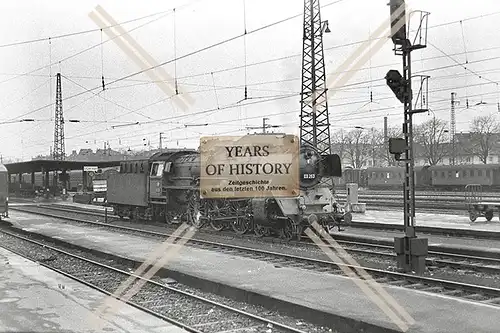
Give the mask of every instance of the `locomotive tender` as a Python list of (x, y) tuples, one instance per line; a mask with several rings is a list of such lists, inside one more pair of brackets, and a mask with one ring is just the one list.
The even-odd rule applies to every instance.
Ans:
[(321, 183), (327, 177), (341, 177), (340, 160), (337, 155), (321, 156), (313, 146), (302, 146), (300, 150), (300, 192), (296, 197), (274, 198), (236, 198), (202, 199), (200, 195), (200, 169), (201, 163), (199, 151), (187, 149), (179, 150), (169, 150), (155, 154), (148, 159), (123, 161), (120, 166), (120, 172), (109, 176), (107, 188), (107, 201), (113, 208), (114, 214), (122, 218), (162, 221), (168, 223), (177, 223), (186, 222), (198, 228), (209, 225), (218, 232), (229, 227), (239, 235), (252, 231), (259, 237), (272, 234), (288, 240), (294, 237), (300, 238), (304, 228), (309, 224), (306, 218), (315, 213), (319, 222), (325, 229), (347, 225), (351, 222), (351, 214), (338, 205), (331, 190)]

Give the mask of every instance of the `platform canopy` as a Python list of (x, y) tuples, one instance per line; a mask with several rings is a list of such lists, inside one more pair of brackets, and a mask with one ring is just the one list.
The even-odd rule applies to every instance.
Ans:
[(119, 166), (123, 160), (111, 161), (102, 161), (98, 162), (84, 161), (69, 161), (47, 160), (33, 160), (31, 161), (21, 162), (5, 164), (5, 166), (8, 170), (9, 174), (29, 173), (36, 172), (48, 171), (63, 170), (82, 170), (86, 166), (96, 166), (99, 168), (112, 167)]

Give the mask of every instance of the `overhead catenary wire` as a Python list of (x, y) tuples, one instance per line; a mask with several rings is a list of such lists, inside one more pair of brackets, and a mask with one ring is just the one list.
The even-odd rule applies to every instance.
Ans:
[(179, 94), (178, 87), (177, 67), (177, 55), (176, 36), (176, 24), (175, 7), (173, 10), (173, 39), (174, 57), (175, 61), (174, 62), (174, 72), (175, 90), (175, 94), (178, 95)]
[[(448, 88), (450, 87), (446, 88), (436, 89), (436, 91), (445, 91), (451, 89), (455, 89), (453, 88)], [(190, 116), (198, 114), (202, 114), (206, 112), (207, 111), (200, 111), (202, 112), (197, 112), (193, 114), (188, 115), (186, 116)], [(390, 99), (393, 98), (393, 97), (389, 95), (386, 99)], [(176, 117), (172, 118), (164, 119), (164, 121), (173, 119)], [(214, 109), (210, 109), (212, 110), (208, 110), (209, 112), (214, 111)], [(227, 106), (224, 108), (229, 108), (232, 106)], [(352, 100), (349, 104), (353, 104)], [(357, 103), (361, 103), (365, 101), (361, 101)], [(155, 121), (162, 121), (160, 120), (152, 120)], [(101, 131), (98, 131), (94, 133), (98, 133)], [(387, 109), (393, 109), (394, 107), (390, 108)], [(341, 113), (337, 115), (341, 115), (343, 113)], [(187, 117), (185, 116), (179, 116), (182, 117)], [(432, 93), (433, 91), (429, 92)], [(153, 103), (154, 104), (158, 102)], [(334, 106), (333, 104), (332, 107)], [(375, 111), (377, 110), (372, 110)], [(139, 109), (141, 109), (140, 107)], [(217, 110), (216, 108), (215, 110)]]
[(243, 51), (244, 57), (244, 81), (245, 83), (244, 98), (245, 101), (248, 97), (247, 78), (247, 68), (248, 70), (247, 63), (247, 56), (246, 37), (247, 33), (246, 18), (246, 2), (247, 1), (243, 0), (243, 20), (244, 30), (243, 43), (244, 47)]
[[(49, 65), (43, 66), (30, 71), (25, 73), (19, 74), (14, 77), (1, 81), (0, 80), (0, 84), (5, 83), (23, 76), (28, 76), (32, 74), (42, 70), (50, 66), (52, 66), (68, 60), (91, 50), (102, 45), (98, 43), (64, 58), (57, 61), (53, 63), (51, 61)], [(168, 15), (168, 13), (161, 16), (136, 27), (129, 30), (128, 33), (134, 31), (150, 24), (159, 20)], [(102, 43), (106, 43), (112, 41), (112, 40), (121, 36), (121, 34), (118, 34), (112, 38), (105, 41)], [(96, 31), (97, 29), (91, 30)], [(202, 1), (198, 0), (196, 1)]]
[[(143, 73), (150, 70), (157, 68), (178, 60), (186, 58), (232, 41), (242, 37), (247, 34), (241, 34), (216, 43), (191, 52), (179, 57), (175, 57), (175, 58), (150, 67), (144, 70), (139, 71), (114, 80), (108, 83), (108, 86), (129, 78)], [(301, 13), (260, 27), (246, 33), (248, 34), (255, 33), (269, 28), (283, 23), (301, 16)], [(96, 87), (83, 92), (71, 95), (63, 99), (63, 101), (74, 98), (88, 92), (90, 92), (100, 88)], [(45, 108), (52, 105), (47, 105), (38, 108), (13, 119), (14, 120), (29, 114), (36, 112)], [(322, 6), (323, 7), (327, 7), (343, 1), (345, 0), (337, 0)], [(0, 82), (0, 84), (7, 81), (7, 80)]]
[[(381, 116), (376, 112), (391, 110), (397, 107), (387, 107), (373, 110), (371, 116), (362, 115), (358, 117), (352, 117), (348, 118), (342, 115), (335, 115), (332, 120), (335, 120), (337, 123), (342, 122), (363, 119), (371, 119)], [(87, 135), (91, 135), (102, 133), (102, 131), (95, 131), (97, 132), (86, 133), (79, 135), (72, 136), (67, 138), (67, 140), (73, 139)], [(128, 136), (119, 136), (122, 138), (126, 138), (142, 136), (155, 133), (154, 131), (151, 132), (135, 134)], [(293, 110), (295, 111), (290, 111), (271, 114), (268, 116), (296, 113), (298, 114), (299, 110)], [(436, 112), (441, 111), (449, 111), (449, 107), (442, 107), (444, 108), (435, 109)], [(165, 118), (162, 120), (169, 120), (169, 121), (180, 118), (175, 116), (171, 117)], [(400, 115), (399, 111), (396, 113), (388, 113), (387, 116), (394, 115)], [(28, 147), (43, 145), (47, 143), (39, 143)], [(347, 103), (336, 105), (331, 106), (338, 106), (352, 104), (348, 102)], [(202, 112), (205, 113), (212, 112), (215, 110), (206, 110)], [(261, 115), (253, 117), (254, 118), (261, 118)], [(235, 120), (225, 120), (225, 122), (230, 122)], [(448, 101), (448, 99), (444, 99), (441, 101)], [(258, 103), (254, 102), (250, 104)], [(251, 117), (246, 119), (252, 118)]]
[[(51, 106), (54, 104), (50, 104), (35, 109), (33, 110), (23, 114), (11, 120), (13, 120), (21, 118), (36, 112), (42, 110), (47, 107)], [(426, 69), (426, 73), (427, 72), (438, 70), (445, 69), (457, 66), (462, 64), (457, 64), (453, 65), (441, 66), (436, 68)], [(72, 95), (64, 98), (62, 99), (65, 100), (71, 99), (96, 89), (96, 88), (92, 89), (88, 89), (85, 91), (78, 93)], [(369, 81), (363, 81), (363, 82), (351, 84), (346, 84), (341, 87), (338, 87), (338, 88), (354, 86), (358, 85), (361, 83), (369, 83)], [(494, 58), (490, 58), (479, 60), (477, 60), (470, 63), (477, 63), (494, 59), (496, 59), (500, 58), (500, 57), (492, 57)], [(383, 81), (383, 79), (378, 79), (375, 81)], [(281, 82), (286, 80), (278, 80), (280, 81), (275, 81), (277, 82)], [(384, 87), (384, 84), (379, 85)], [(444, 89), (444, 90), (451, 89), (451, 88)], [(443, 89), (442, 90), (439, 91), (443, 91)], [(297, 79), (292, 79), (295, 80)], [(263, 83), (258, 83), (261, 84)]]
[[(46, 37), (42, 38), (32, 39), (21, 41), (3, 44), (0, 45), (0, 48), (3, 48), (28, 44), (36, 43), (51, 40), (66, 38), (80, 35), (85, 34), (89, 34), (100, 30), (100, 27), (95, 29), (91, 29), (79, 31), (63, 34)], [(118, 25), (122, 25), (142, 20), (155, 16), (171, 12), (173, 10), (169, 9), (169, 10), (160, 11), (137, 18), (132, 19), (118, 23)], [(180, 7), (190, 7), (193, 3), (198, 2), (203, 0), (195, 0)], [(112, 28), (116, 25), (109, 25), (104, 28)]]

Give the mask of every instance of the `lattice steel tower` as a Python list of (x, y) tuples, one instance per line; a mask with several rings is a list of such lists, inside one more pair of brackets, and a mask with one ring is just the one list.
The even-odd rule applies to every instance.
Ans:
[(317, 148), (322, 155), (331, 154), (330, 129), (327, 96), (325, 67), (323, 45), (322, 37), (324, 32), (331, 32), (328, 28), (328, 21), (322, 22), (320, 15), (320, 0), (304, 0), (303, 48), (302, 73), (301, 106), (301, 113), (300, 136), (301, 144), (310, 144)]
[(64, 160), (65, 158), (64, 125), (64, 121), (62, 103), (61, 78), (61, 74), (57, 72), (56, 89), (56, 99), (55, 122), (54, 139), (53, 160)]

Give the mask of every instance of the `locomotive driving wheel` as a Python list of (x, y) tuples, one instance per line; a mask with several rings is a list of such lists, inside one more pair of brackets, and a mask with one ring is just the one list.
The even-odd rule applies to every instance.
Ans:
[(297, 233), (297, 226), (291, 220), (287, 220), (282, 227), (279, 232), (281, 238), (287, 241), (290, 241)]
[(233, 230), (239, 235), (242, 235), (249, 231), (250, 227), (250, 223), (248, 219), (245, 217), (235, 217), (237, 218), (233, 221), (232, 226)]
[(220, 207), (221, 203), (217, 201), (210, 201), (207, 205), (207, 212), (209, 212), (210, 220), (210, 226), (216, 231), (221, 231), (223, 230), (225, 226), (224, 222), (219, 219), (222, 215), (221, 216), (222, 211)]
[(187, 213), (187, 217), (188, 223), (198, 229), (202, 227), (203, 223), (202, 215), (200, 207), (200, 202), (198, 198), (196, 196), (196, 192), (194, 192), (190, 197), (188, 205)]
[(230, 215), (235, 217), (231, 224), (234, 232), (240, 235), (242, 235), (249, 231), (251, 227), (251, 223), (250, 219), (246, 215), (246, 201), (241, 201), (237, 202), (229, 202), (230, 208)]
[(268, 227), (266, 227), (260, 224), (255, 224), (254, 227), (254, 233), (259, 237), (268, 236), (270, 233), (270, 228)]

